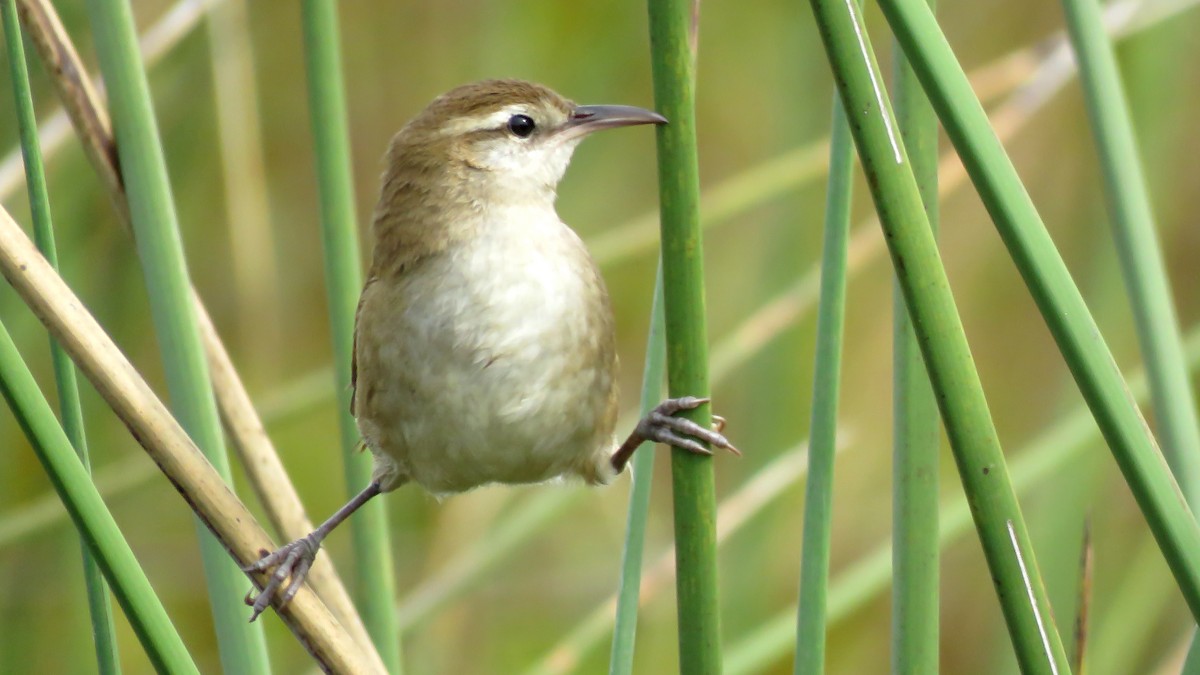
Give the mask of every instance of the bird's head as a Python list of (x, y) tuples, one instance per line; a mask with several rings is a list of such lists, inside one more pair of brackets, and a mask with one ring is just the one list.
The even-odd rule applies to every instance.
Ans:
[(434, 100), (394, 137), (388, 159), (390, 178), (399, 178), (413, 188), (424, 190), (443, 190), (456, 201), (495, 203), (507, 201), (553, 200), (556, 187), (565, 172), (574, 149), (583, 138), (596, 130), (642, 124), (665, 124), (668, 120), (655, 112), (630, 106), (610, 105), (578, 105), (543, 86), (519, 80), (488, 80), (457, 87)]

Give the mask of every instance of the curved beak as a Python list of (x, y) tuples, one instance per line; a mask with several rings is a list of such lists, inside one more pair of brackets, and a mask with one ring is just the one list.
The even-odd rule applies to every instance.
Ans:
[(659, 125), (668, 123), (667, 119), (658, 113), (638, 107), (619, 105), (585, 105), (575, 107), (560, 133), (567, 138), (581, 137), (598, 130), (618, 127), (649, 124)]

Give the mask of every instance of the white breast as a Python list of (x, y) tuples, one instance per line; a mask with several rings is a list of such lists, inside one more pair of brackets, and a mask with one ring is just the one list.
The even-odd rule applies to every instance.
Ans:
[(611, 429), (604, 429), (604, 411), (614, 386), (614, 359), (596, 356), (611, 353), (612, 319), (603, 283), (581, 240), (549, 210), (512, 208), (490, 215), (492, 221), (474, 241), (421, 266), (395, 288), (380, 288), (363, 314), (375, 325), (359, 328), (389, 336), (375, 353), (359, 349), (359, 392), (369, 387), (372, 403), (359, 411), (359, 425), (371, 449), (394, 471), (436, 493), (456, 492), (489, 482), (539, 482), (572, 470), (597, 452), (607, 450)]

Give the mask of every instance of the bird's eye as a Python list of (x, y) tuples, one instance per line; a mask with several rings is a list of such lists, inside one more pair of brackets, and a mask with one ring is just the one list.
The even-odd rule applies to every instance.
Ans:
[(536, 125), (532, 118), (523, 114), (516, 114), (509, 118), (507, 125), (509, 131), (519, 138), (527, 138), (534, 132)]

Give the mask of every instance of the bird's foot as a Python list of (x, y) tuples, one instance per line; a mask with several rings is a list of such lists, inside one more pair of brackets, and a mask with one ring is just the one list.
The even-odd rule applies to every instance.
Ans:
[(712, 451), (694, 439), (700, 439), (715, 447), (719, 447), (740, 456), (741, 452), (719, 432), (725, 427), (726, 419), (713, 415), (713, 428), (707, 429), (692, 420), (674, 416), (676, 412), (693, 409), (709, 402), (709, 398), (688, 397), (664, 400), (639, 422), (633, 433), (643, 440), (667, 444), (696, 454), (711, 455)]
[(262, 557), (257, 561), (243, 568), (244, 572), (265, 572), (273, 570), (265, 586), (257, 596), (252, 595), (253, 591), (247, 593), (245, 600), (253, 609), (251, 623), (269, 606), (274, 598), (281, 593), (276, 606), (281, 610), (299, 591), (320, 547), (322, 537), (318, 536), (318, 532), (314, 532), (282, 547), (272, 553), (262, 552)]
[(646, 441), (662, 443), (696, 454), (711, 455), (712, 451), (699, 441), (704, 441), (715, 447), (719, 447), (740, 456), (741, 452), (719, 432), (726, 426), (724, 418), (713, 416), (713, 428), (708, 429), (689, 419), (673, 416), (679, 411), (693, 409), (708, 402), (708, 398), (689, 397), (664, 400), (640, 421), (628, 438), (613, 454), (610, 461), (614, 470), (618, 473), (622, 471), (637, 448)]

